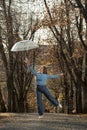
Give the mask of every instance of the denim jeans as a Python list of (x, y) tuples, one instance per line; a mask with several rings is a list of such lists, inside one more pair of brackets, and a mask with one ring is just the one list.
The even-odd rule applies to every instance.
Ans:
[(43, 115), (44, 111), (44, 107), (42, 99), (42, 94), (44, 94), (47, 98), (53, 105), (58, 106), (58, 101), (53, 97), (52, 97), (50, 93), (46, 87), (47, 86), (41, 86), (37, 85), (37, 99), (38, 111), (39, 115)]

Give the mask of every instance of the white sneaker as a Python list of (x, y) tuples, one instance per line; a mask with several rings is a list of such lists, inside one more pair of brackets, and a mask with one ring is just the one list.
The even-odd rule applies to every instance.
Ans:
[(59, 108), (62, 108), (62, 106), (59, 102)]
[(43, 115), (41, 115), (40, 114), (39, 119), (43, 118)]

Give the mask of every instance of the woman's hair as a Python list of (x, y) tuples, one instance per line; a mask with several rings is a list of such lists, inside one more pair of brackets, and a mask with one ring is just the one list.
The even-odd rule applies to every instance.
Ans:
[(43, 66), (43, 74), (47, 74), (47, 70), (46, 66)]

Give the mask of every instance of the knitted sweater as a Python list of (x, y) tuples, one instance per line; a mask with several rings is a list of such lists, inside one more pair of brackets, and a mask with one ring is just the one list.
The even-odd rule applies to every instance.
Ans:
[(37, 85), (44, 86), (46, 85), (46, 81), (49, 79), (59, 78), (60, 76), (60, 74), (52, 75), (45, 74), (41, 73), (39, 73), (35, 70), (34, 70), (32, 66), (29, 66), (28, 69), (28, 71), (32, 72), (32, 74), (36, 76), (36, 80), (37, 82), (36, 81)]

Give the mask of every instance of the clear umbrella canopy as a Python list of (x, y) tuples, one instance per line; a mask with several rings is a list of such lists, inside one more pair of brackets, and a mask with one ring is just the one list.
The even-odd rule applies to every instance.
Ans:
[(39, 45), (35, 43), (31, 40), (24, 40), (22, 41), (18, 41), (20, 42), (15, 43), (11, 49), (12, 52), (21, 51), (26, 51), (40, 47), (39, 46)]

